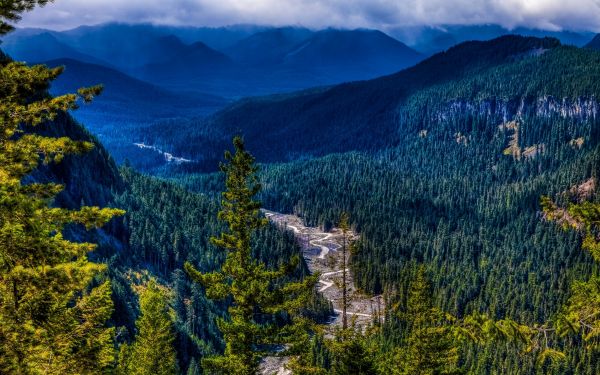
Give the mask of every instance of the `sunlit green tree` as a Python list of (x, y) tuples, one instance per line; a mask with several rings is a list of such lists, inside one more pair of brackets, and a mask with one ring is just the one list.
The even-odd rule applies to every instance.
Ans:
[(207, 296), (212, 299), (230, 299), (229, 318), (219, 320), (218, 325), (224, 336), (226, 346), (224, 355), (203, 359), (203, 366), (209, 373), (224, 374), (253, 374), (257, 372), (259, 358), (265, 353), (266, 345), (291, 343), (305, 336), (308, 320), (299, 314), (312, 298), (316, 277), (308, 276), (297, 282), (292, 282), (288, 279), (297, 268), (300, 260), (298, 256), (276, 270), (268, 269), (264, 263), (253, 257), (251, 249), (251, 239), (254, 232), (268, 223), (260, 212), (260, 203), (254, 198), (261, 188), (256, 175), (258, 169), (252, 156), (246, 150), (242, 138), (236, 136), (233, 141), (235, 151), (232, 155), (228, 150), (225, 154), (226, 163), (220, 166), (226, 178), (226, 189), (223, 193), (222, 208), (218, 215), (219, 219), (227, 223), (228, 229), (216, 237), (211, 238), (212, 243), (227, 251), (226, 259), (220, 270), (208, 273), (201, 273), (188, 263), (184, 266), (193, 279), (206, 287)]

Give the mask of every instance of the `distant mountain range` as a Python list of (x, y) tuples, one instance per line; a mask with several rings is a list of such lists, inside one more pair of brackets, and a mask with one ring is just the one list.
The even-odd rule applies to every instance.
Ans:
[(1, 48), (16, 59), (35, 62), (66, 58), (115, 68), (139, 79), (146, 80), (170, 90), (208, 92), (214, 95), (232, 98), (294, 91), (319, 86), (369, 79), (394, 73), (415, 64), (428, 55), (445, 50), (463, 41), (491, 39), (512, 32), (525, 35), (555, 37), (565, 44), (584, 45), (592, 39), (593, 33), (553, 32), (530, 29), (509, 30), (495, 25), (471, 26), (451, 26), (435, 28), (405, 28), (390, 30), (388, 34), (373, 30), (345, 30), (329, 29), (316, 31), (298, 27), (273, 28), (247, 25), (216, 28), (175, 27), (110, 23), (94, 26), (84, 26), (61, 32), (38, 29), (21, 29), (7, 36)]
[(219, 96), (236, 97), (291, 91), (315, 86), (367, 79), (396, 72), (421, 60), (423, 56), (409, 47), (382, 32), (370, 30), (329, 30), (315, 31), (299, 28), (263, 28), (179, 29), (144, 25), (107, 24), (98, 26), (87, 26), (61, 32), (31, 29), (22, 29), (7, 37), (2, 48), (15, 59), (36, 62), (60, 58), (68, 58), (112, 67), (134, 76), (174, 90), (209, 92)]
[(467, 41), (481, 41), (493, 39), (504, 35), (513, 34), (536, 37), (552, 37), (560, 40), (563, 44), (581, 47), (587, 43), (594, 37), (594, 33), (590, 32), (576, 32), (567, 30), (559, 31), (553, 31), (525, 28), (521, 27), (513, 29), (509, 29), (498, 25), (443, 25), (436, 27), (412, 27), (396, 28), (388, 31), (389, 34), (396, 38), (405, 42), (406, 44), (422, 53), (429, 55), (445, 50), (457, 44)]
[(35, 63), (56, 59), (65, 58), (74, 59), (83, 62), (98, 64), (109, 66), (112, 65), (108, 61), (104, 61), (100, 58), (89, 55), (60, 41), (53, 33), (41, 30), (39, 34), (30, 34), (19, 35), (3, 40), (1, 45), (2, 50), (9, 53), (19, 60)]

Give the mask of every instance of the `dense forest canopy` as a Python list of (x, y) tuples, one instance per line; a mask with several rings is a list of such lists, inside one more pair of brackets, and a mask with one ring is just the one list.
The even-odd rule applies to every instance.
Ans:
[[(64, 69), (15, 62), (2, 53), (0, 64), (0, 372), (10, 374), (70, 373), (165, 374), (254, 374), (268, 357), (282, 360), (294, 374), (596, 374), (600, 372), (598, 260), (598, 174), (600, 159), (599, 103), (600, 52), (561, 45), (557, 39), (507, 36), (488, 41), (463, 43), (400, 72), (380, 78), (287, 94), (244, 99), (204, 119), (163, 121), (145, 126), (146, 142), (161, 150), (190, 159), (166, 166), (150, 158), (119, 168), (100, 142), (67, 113), (89, 102), (102, 92), (98, 85), (53, 98), (47, 90)], [(343, 327), (327, 325), (333, 307), (315, 288), (319, 275), (311, 275), (295, 233), (270, 223), (260, 210), (261, 205), (271, 210), (298, 215), (309, 226), (357, 232), (356, 242), (348, 243), (349, 269), (356, 288), (366, 294), (383, 296), (383, 315), (364, 328), (344, 319)], [(7, 33), (23, 13), (48, 0), (16, 0), (0, 4), (0, 33)], [(152, 94), (176, 102), (178, 97), (136, 80)], [(221, 174), (213, 173), (234, 135), (234, 152), (226, 152)]]
[[(595, 52), (560, 46), (553, 40), (527, 40), (516, 36), (484, 44), (491, 49), (481, 57), (481, 65), (471, 60), (469, 74), (451, 73), (456, 79), (438, 79), (435, 84), (425, 84), (430, 77), (418, 82), (423, 86), (407, 96), (376, 124), (383, 129), (370, 149), (280, 164), (265, 164), (262, 176), (265, 186), (262, 198), (269, 209), (300, 214), (308, 224), (332, 228), (342, 210), (350, 212), (361, 237), (351, 261), (357, 287), (373, 293), (405, 291), (410, 280), (410, 262), (424, 262), (432, 276), (435, 304), (461, 316), (484, 311), (498, 319), (509, 317), (525, 323), (540, 324), (555, 318), (569, 295), (571, 281), (597, 272), (588, 255), (579, 250), (580, 237), (543, 220), (539, 203), (540, 195), (553, 195), (596, 182), (598, 166), (598, 141), (596, 69), (599, 56)], [(274, 101), (243, 102), (219, 115), (257, 118), (266, 107), (270, 112), (259, 119), (262, 135), (281, 118), (291, 118), (304, 128), (302, 133), (291, 131), (289, 149), (309, 147), (309, 134), (324, 136), (315, 153), (326, 153), (329, 147), (363, 148), (357, 143), (367, 139), (343, 132), (327, 133), (336, 121), (313, 121), (312, 113), (336, 113), (332, 106), (317, 99), (335, 96), (332, 92), (306, 94)], [(352, 110), (340, 110), (339, 127), (361, 128), (362, 111), (377, 111), (377, 107), (352, 101), (358, 97), (366, 97), (375, 87), (392, 96), (395, 90), (380, 88), (388, 81), (397, 83), (404, 73), (376, 81), (354, 84), (355, 92), (345, 85), (336, 88), (340, 102), (352, 103)], [(535, 370), (535, 360), (519, 357), (510, 349), (487, 356), (476, 356), (466, 360), (472, 371), (490, 366)], [(178, 172), (171, 175), (193, 190), (209, 193), (219, 184), (216, 176)], [(445, 65), (453, 52), (478, 45), (459, 46), (416, 67)], [(274, 146), (262, 149), (257, 152), (267, 160), (284, 158)], [(595, 357), (578, 358), (580, 368), (589, 368)], [(523, 48), (520, 53), (510, 53), (502, 48), (512, 48), (511, 40)], [(580, 344), (571, 341), (557, 344), (571, 349)], [(296, 109), (289, 103), (301, 103), (298, 114), (288, 115)], [(388, 96), (374, 95), (378, 102), (390, 100)], [(596, 192), (591, 189), (588, 198), (594, 199)]]

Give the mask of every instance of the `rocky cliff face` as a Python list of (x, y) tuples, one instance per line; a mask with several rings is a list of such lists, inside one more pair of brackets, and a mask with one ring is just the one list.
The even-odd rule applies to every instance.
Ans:
[(537, 98), (535, 106), (536, 114), (539, 116), (549, 117), (555, 115), (565, 118), (572, 118), (580, 120), (596, 119), (598, 113), (599, 107), (598, 101), (593, 97), (581, 97), (573, 99), (571, 98), (563, 98), (562, 100), (549, 96)]
[(433, 119), (439, 121), (444, 121), (460, 114), (474, 114), (482, 116), (494, 117), (503, 123), (526, 116), (537, 116), (547, 118), (555, 116), (582, 121), (593, 120), (597, 117), (600, 109), (600, 105), (595, 97), (562, 98), (558, 98), (551, 96), (544, 96), (535, 98), (527, 98), (523, 97), (508, 100), (495, 98), (477, 101), (467, 100), (456, 100), (446, 103), (440, 110), (436, 112)]

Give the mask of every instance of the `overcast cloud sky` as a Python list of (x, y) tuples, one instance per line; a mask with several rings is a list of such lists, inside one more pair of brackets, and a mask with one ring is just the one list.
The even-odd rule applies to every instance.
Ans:
[(583, 30), (600, 32), (600, 0), (56, 0), (54, 3), (25, 15), (19, 27), (39, 27), (61, 30), (83, 25), (89, 25), (108, 22), (147, 23), (174, 25), (207, 26), (219, 26), (237, 24), (253, 24), (278, 26), (289, 25), (298, 25), (315, 28), (327, 27), (387, 29), (406, 26), (466, 24), (498, 24), (508, 28), (527, 27), (549, 30)]

